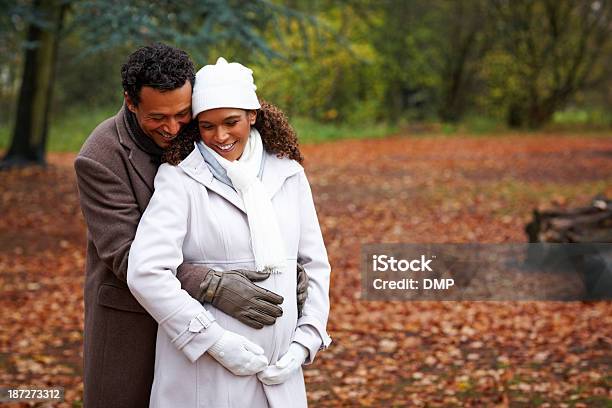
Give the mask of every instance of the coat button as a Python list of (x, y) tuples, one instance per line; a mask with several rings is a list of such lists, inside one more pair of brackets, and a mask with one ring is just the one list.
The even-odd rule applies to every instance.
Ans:
[(225, 354), (222, 350), (219, 354), (220, 357), (224, 357), (225, 355)]

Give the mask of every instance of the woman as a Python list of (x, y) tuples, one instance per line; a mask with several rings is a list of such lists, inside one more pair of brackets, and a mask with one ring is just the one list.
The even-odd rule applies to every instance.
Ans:
[[(302, 159), (295, 134), (280, 111), (270, 105), (259, 106), (251, 70), (237, 63), (229, 64), (221, 57), (215, 65), (207, 65), (197, 73), (192, 100), (193, 117), (199, 123), (197, 137), (186, 135), (166, 153), (167, 162), (160, 167), (155, 180), (155, 192), (141, 220), (129, 254), (128, 285), (137, 299), (159, 323), (156, 354), (155, 374), (150, 403), (152, 407), (306, 407), (306, 395), (301, 365), (311, 363), (319, 349), (327, 347), (331, 340), (325, 330), (329, 309), (328, 293), (330, 269), (308, 182), (300, 163)], [(241, 268), (272, 272), (271, 276), (258, 284), (283, 296), (283, 315), (272, 325), (258, 330), (250, 327), (209, 305), (205, 308), (183, 290), (175, 276), (177, 267), (184, 261), (201, 263), (221, 271)], [(308, 298), (298, 319), (296, 304), (296, 277), (295, 270), (298, 259), (309, 276)]]

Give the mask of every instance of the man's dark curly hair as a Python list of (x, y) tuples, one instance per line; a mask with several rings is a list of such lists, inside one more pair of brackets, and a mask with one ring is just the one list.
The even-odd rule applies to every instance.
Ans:
[(131, 54), (121, 68), (122, 84), (124, 90), (136, 106), (140, 101), (140, 92), (143, 86), (148, 86), (162, 91), (173, 90), (182, 87), (188, 80), (193, 87), (195, 80), (195, 71), (193, 63), (186, 52), (177, 48), (161, 43), (156, 43), (140, 48)]
[[(303, 157), (299, 149), (297, 135), (289, 123), (284, 113), (277, 107), (260, 99), (261, 108), (257, 112), (256, 122), (254, 126), (261, 134), (263, 145), (265, 150), (276, 155), (280, 158), (285, 157), (295, 160), (301, 164), (303, 161)], [(195, 141), (201, 140), (197, 120), (194, 120), (186, 127), (165, 152), (163, 156), (162, 161), (173, 165), (177, 165), (193, 151)]]

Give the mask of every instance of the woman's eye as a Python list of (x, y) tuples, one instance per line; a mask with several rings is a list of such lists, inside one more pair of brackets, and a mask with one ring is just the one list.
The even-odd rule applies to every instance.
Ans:
[(238, 121), (228, 121), (230, 122), (226, 122), (226, 125), (230, 126), (234, 126)]

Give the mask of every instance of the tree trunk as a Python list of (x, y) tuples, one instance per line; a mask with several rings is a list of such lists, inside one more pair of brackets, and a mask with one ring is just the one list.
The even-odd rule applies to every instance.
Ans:
[(548, 106), (544, 103), (535, 106), (531, 106), (527, 113), (527, 119), (526, 121), (530, 129), (538, 129), (542, 127), (546, 124), (551, 120), (555, 110), (552, 106)]
[(520, 128), (524, 126), (525, 120), (525, 115), (523, 106), (519, 102), (515, 101), (509, 104), (508, 110), (506, 114), (506, 121), (507, 125), (511, 128)]
[(450, 69), (451, 73), (450, 78), (446, 80), (450, 83), (445, 85), (441, 107), (438, 112), (439, 116), (444, 122), (455, 123), (459, 122), (464, 112), (464, 107), (462, 96), (465, 81), (464, 78), (464, 71), (466, 62), (463, 56), (462, 56), (460, 61), (456, 62), (457, 66)]
[(18, 102), (16, 118), (10, 147), (7, 154), (0, 163), (0, 169), (17, 166), (24, 166), (36, 164), (44, 165), (49, 116), (56, 62), (59, 35), (66, 6), (61, 0), (43, 1), (39, 0), (34, 2), (34, 10), (39, 11), (46, 24), (31, 22), (27, 36), (27, 43), (34, 45), (25, 49), (25, 58), (24, 67)]

